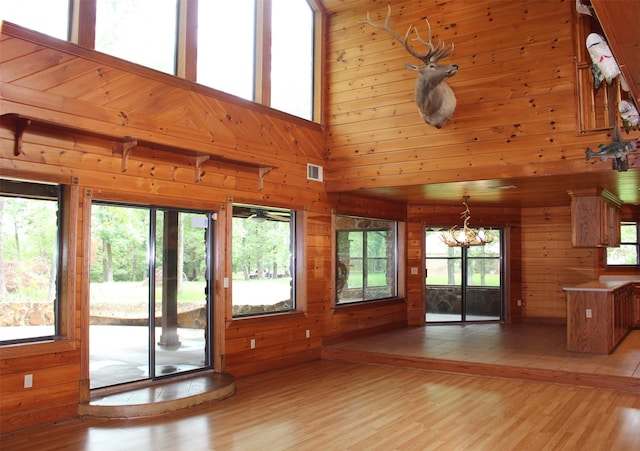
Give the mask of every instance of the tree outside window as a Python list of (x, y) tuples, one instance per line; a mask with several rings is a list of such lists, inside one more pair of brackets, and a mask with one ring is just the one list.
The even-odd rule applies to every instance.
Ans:
[(233, 316), (238, 317), (295, 311), (295, 258), (295, 213), (291, 211), (265, 207), (242, 205), (234, 205), (232, 224), (232, 263), (233, 279), (232, 294)]
[(640, 231), (638, 222), (623, 221), (621, 224), (621, 243), (619, 247), (606, 249), (606, 258), (608, 266), (635, 266), (640, 265)]

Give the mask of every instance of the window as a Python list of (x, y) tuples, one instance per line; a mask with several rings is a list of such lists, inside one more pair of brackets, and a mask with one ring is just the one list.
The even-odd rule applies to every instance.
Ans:
[(232, 2), (200, 1), (198, 7), (198, 38), (197, 81), (202, 84), (248, 100), (253, 100), (254, 96), (255, 35), (255, 0), (236, 0)]
[(9, 344), (55, 338), (58, 334), (58, 317), (60, 250), (60, 234), (62, 190), (60, 186), (0, 179), (0, 343)]
[(0, 19), (9, 21), (16, 24), (59, 39), (67, 40), (69, 32), (69, 20), (70, 0), (21, 0), (19, 1), (4, 1), (0, 2)]
[(233, 317), (241, 317), (295, 311), (295, 267), (295, 229), (295, 211), (247, 205), (234, 205), (232, 224), (232, 267), (233, 275), (232, 295)]
[(606, 248), (606, 258), (608, 266), (619, 266), (640, 265), (640, 227), (638, 222), (623, 221), (621, 224), (621, 243), (618, 248)]
[(336, 301), (337, 305), (397, 297), (397, 223), (393, 221), (355, 217), (345, 216), (336, 216)]
[(317, 13), (307, 0), (236, 0), (232, 1), (208, 0), (193, 1), (181, 0), (82, 0), (82, 4), (96, 2), (95, 25), (90, 14), (79, 16), (81, 8), (70, 8), (71, 0), (20, 0), (12, 3), (10, 8), (0, 1), (0, 18), (63, 39), (68, 39), (70, 24), (78, 24), (72, 35), (95, 36), (94, 48), (98, 51), (173, 75), (189, 73), (188, 79), (235, 96), (262, 104), (301, 118), (313, 120), (314, 111), (315, 57), (317, 49), (315, 26)]
[[(313, 115), (314, 35), (314, 12), (306, 0), (280, 0), (269, 2), (261, 2), (256, 10), (256, 0), (237, 0), (233, 2), (199, 1), (198, 30), (197, 82), (249, 100), (256, 101), (293, 115), (311, 120)], [(264, 23), (271, 15), (271, 24)], [(272, 42), (270, 47), (264, 46), (265, 42)]]
[(158, 70), (171, 74), (176, 74), (177, 5), (177, 0), (114, 0), (110, 1), (97, 1), (95, 35), (95, 49), (102, 52)]
[(272, 20), (271, 75), (271, 107), (307, 119), (312, 119), (313, 107), (314, 14), (306, 0), (288, 1), (273, 1)]

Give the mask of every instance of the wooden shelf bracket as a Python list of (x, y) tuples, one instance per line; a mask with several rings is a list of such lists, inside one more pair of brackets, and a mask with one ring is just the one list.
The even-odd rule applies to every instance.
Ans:
[(122, 153), (122, 162), (121, 171), (125, 173), (128, 168), (128, 162), (129, 156), (134, 149), (138, 146), (138, 141), (134, 138), (128, 138), (123, 142), (118, 144)]
[(15, 128), (14, 135), (15, 133), (14, 150), (14, 156), (19, 156), (22, 152), (22, 140), (24, 132), (31, 123), (31, 120), (23, 118), (16, 119), (14, 124)]
[(270, 172), (273, 168), (271, 167), (260, 167), (258, 170), (258, 177), (259, 175), (258, 182), (258, 191), (262, 191), (263, 187), (264, 176)]
[(210, 159), (210, 155), (204, 155), (202, 156), (197, 156), (195, 160), (195, 175), (194, 179), (196, 183), (201, 181), (202, 172), (202, 168), (201, 170), (203, 164)]

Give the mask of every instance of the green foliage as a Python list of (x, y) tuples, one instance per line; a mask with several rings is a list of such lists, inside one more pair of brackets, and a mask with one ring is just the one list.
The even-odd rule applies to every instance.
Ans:
[(606, 259), (608, 265), (636, 265), (640, 264), (640, 260), (638, 255), (639, 249), (638, 243), (639, 239), (638, 222), (623, 222), (621, 225), (621, 244), (619, 247), (606, 249)]
[[(142, 281), (148, 277), (148, 259), (150, 215), (156, 213), (156, 258), (155, 265), (159, 270), (163, 264), (163, 255), (162, 251), (164, 239), (163, 234), (165, 210), (98, 204), (92, 206), (92, 253), (91, 282), (128, 281)], [(206, 222), (206, 214), (190, 212), (178, 212), (180, 255), (183, 277), (189, 280), (204, 280), (206, 265), (205, 242), (205, 230), (200, 223)]]
[(57, 267), (58, 218), (57, 213), (58, 203), (54, 200), (8, 197), (0, 197), (0, 224), (2, 228), (0, 238), (0, 265), (2, 265), (3, 285), (0, 291), (4, 300), (11, 301), (48, 302), (55, 299)]
[(287, 272), (291, 275), (291, 230), (289, 222), (271, 221), (270, 220), (259, 222), (249, 219), (234, 217), (232, 223), (232, 246), (232, 260), (233, 272), (242, 272), (246, 278), (255, 273), (262, 274), (262, 270), (270, 270), (276, 267), (279, 273)]

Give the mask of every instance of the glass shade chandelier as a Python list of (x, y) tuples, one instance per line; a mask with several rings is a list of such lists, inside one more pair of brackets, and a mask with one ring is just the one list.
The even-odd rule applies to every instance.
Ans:
[(461, 215), (463, 222), (463, 227), (459, 229), (456, 224), (447, 231), (441, 234), (442, 241), (450, 247), (458, 247), (481, 246), (490, 243), (494, 240), (493, 234), (483, 228), (475, 229), (469, 227), (470, 211), (467, 202), (470, 196), (463, 196), (463, 204), (465, 209)]

